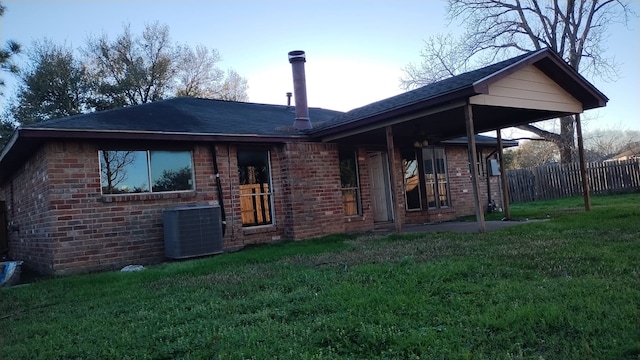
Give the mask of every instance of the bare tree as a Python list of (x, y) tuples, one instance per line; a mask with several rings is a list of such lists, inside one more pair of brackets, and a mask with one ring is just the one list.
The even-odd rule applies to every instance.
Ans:
[[(629, 17), (635, 15), (628, 2), (619, 0), (557, 0), (549, 1), (525, 0), (449, 0), (448, 15), (451, 21), (459, 19), (466, 25), (466, 32), (455, 45), (440, 47), (437, 39), (427, 41), (422, 56), (426, 61), (433, 58), (443, 60), (435, 70), (436, 74), (444, 68), (458, 71), (465, 68), (474, 61), (481, 65), (520, 53), (548, 47), (559, 54), (576, 70), (608, 80), (616, 79), (618, 75), (615, 58), (606, 56), (604, 47), (608, 36), (607, 27), (616, 21), (626, 23)], [(573, 116), (559, 118), (559, 134), (529, 124), (520, 127), (556, 144), (560, 148), (561, 162), (572, 162), (575, 145), (575, 122)], [(406, 88), (423, 84), (421, 78), (429, 79), (424, 73), (435, 72), (426, 67), (411, 69), (411, 65), (405, 71), (408, 77), (402, 82)]]
[(247, 101), (248, 99), (247, 91), (248, 87), (247, 80), (241, 76), (233, 69), (229, 69), (226, 74), (226, 78), (225, 78), (220, 90), (216, 98), (223, 100), (234, 101)]
[(224, 77), (224, 72), (217, 67), (217, 64), (220, 60), (220, 56), (216, 49), (210, 50), (200, 44), (193, 49), (187, 46), (181, 47), (180, 54), (180, 60), (177, 66), (177, 73), (176, 77), (177, 83), (177, 95), (207, 98), (214, 98), (218, 92)]
[(534, 139), (522, 141), (518, 148), (514, 150), (513, 168), (524, 168), (535, 167), (547, 164), (556, 163), (559, 159), (558, 149), (554, 144), (543, 139)]
[(630, 130), (626, 131), (618, 130), (596, 130), (588, 132), (584, 135), (585, 141), (585, 150), (587, 158), (587, 161), (602, 161), (610, 158), (626, 150), (632, 149), (638, 142), (640, 139), (640, 131), (636, 131)]
[(129, 25), (125, 25), (123, 33), (114, 40), (110, 40), (106, 35), (96, 38), (90, 38), (83, 51), (90, 69), (97, 84), (97, 92), (102, 96), (95, 102), (98, 110), (109, 108), (153, 102), (164, 98), (173, 93), (173, 79), (176, 73), (175, 65), (177, 58), (176, 52), (170, 41), (168, 26), (157, 23), (146, 26), (141, 35), (132, 35)]
[(146, 26), (141, 35), (136, 35), (131, 32), (129, 25), (125, 25), (123, 33), (114, 40), (110, 40), (106, 35), (96, 38), (89, 39), (83, 52), (95, 83), (96, 95), (94, 107), (98, 110), (152, 102), (177, 95), (240, 101), (247, 99), (247, 81), (231, 69), (225, 74), (216, 64), (221, 60), (217, 50), (210, 50), (200, 45), (193, 49), (186, 45), (178, 45), (170, 41), (169, 28), (156, 22)]
[(427, 85), (467, 71), (470, 67), (469, 56), (462, 40), (456, 38), (451, 34), (439, 34), (424, 40), (425, 46), (420, 53), (421, 61), (419, 65), (412, 64), (408, 64), (404, 69), (406, 77), (401, 80), (401, 86), (406, 89)]
[(127, 167), (135, 161), (134, 151), (112, 151), (102, 150), (100, 153), (100, 158), (102, 185), (103, 193), (107, 194), (120, 193), (121, 191), (118, 187), (123, 181), (127, 180)]

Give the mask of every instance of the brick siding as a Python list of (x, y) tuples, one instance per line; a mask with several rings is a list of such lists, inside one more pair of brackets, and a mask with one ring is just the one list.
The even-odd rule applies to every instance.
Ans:
[[(98, 151), (104, 144), (76, 141), (47, 142), (16, 172), (11, 180), (2, 185), (0, 196), (7, 203), (7, 213), (12, 229), (9, 239), (11, 257), (25, 261), (25, 265), (41, 273), (60, 274), (116, 269), (128, 264), (150, 264), (164, 261), (164, 246), (162, 222), (162, 209), (188, 204), (219, 203), (225, 208), (227, 224), (223, 247), (228, 251), (254, 244), (290, 239), (301, 240), (334, 233), (370, 231), (374, 229), (367, 148), (356, 148), (360, 185), (361, 215), (344, 217), (337, 144), (300, 142), (261, 147), (270, 152), (273, 199), (273, 224), (253, 227), (242, 227), (237, 157), (239, 146), (231, 144), (215, 144), (223, 198), (218, 200), (211, 147), (207, 144), (192, 145), (196, 190), (187, 192), (102, 195), (101, 190)], [(400, 218), (404, 223), (419, 223), (448, 220), (457, 216), (474, 214), (473, 196), (465, 147), (447, 148), (447, 158), (452, 205), (450, 209), (409, 212), (401, 211)], [(401, 174), (396, 174), (396, 198), (405, 209), (404, 191)], [(499, 204), (498, 186), (496, 176), (492, 184), (492, 196)], [(486, 200), (486, 178), (481, 178), (480, 185)], [(396, 152), (396, 169), (401, 169), (401, 156)]]
[(9, 256), (13, 258), (23, 260), (37, 271), (43, 273), (53, 273), (54, 241), (51, 236), (52, 226), (50, 208), (56, 205), (49, 205), (49, 198), (50, 186), (48, 181), (49, 175), (47, 169), (47, 155), (46, 148), (40, 148), (19, 170), (19, 174), (10, 181), (4, 184), (1, 192), (7, 207), (7, 214), (9, 225)]

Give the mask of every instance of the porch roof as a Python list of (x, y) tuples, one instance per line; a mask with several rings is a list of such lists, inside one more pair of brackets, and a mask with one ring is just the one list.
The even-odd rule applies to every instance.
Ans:
[[(477, 133), (549, 119), (581, 112), (585, 110), (605, 106), (608, 98), (584, 78), (555, 53), (548, 49), (540, 49), (483, 68), (456, 76), (389, 98), (350, 111), (317, 126), (308, 132), (312, 137), (325, 141), (330, 141), (348, 138), (352, 141), (369, 142), (378, 142), (384, 139), (384, 128), (392, 124), (394, 136), (398, 140), (412, 141), (419, 137), (432, 143), (460, 136), (465, 134), (464, 107), (468, 101), (473, 103), (475, 129)], [(572, 107), (555, 105), (553, 98), (545, 102), (551, 105), (539, 107), (535, 105), (545, 104), (544, 95), (550, 96), (554, 94), (541, 94), (543, 100), (530, 101), (514, 99), (511, 103), (502, 103), (498, 105), (479, 96), (493, 95), (490, 89), (496, 83), (528, 67), (546, 76), (557, 89), (552, 89), (577, 102)]]

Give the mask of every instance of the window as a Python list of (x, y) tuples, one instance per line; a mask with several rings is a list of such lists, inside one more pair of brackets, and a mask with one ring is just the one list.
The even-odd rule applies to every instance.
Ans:
[(102, 194), (117, 194), (183, 191), (194, 190), (194, 180), (192, 156), (191, 151), (151, 151), (99, 150), (99, 155), (101, 178)]
[(426, 147), (416, 151), (414, 150), (402, 152), (404, 177), (404, 182), (406, 205), (406, 210), (412, 210), (446, 208), (450, 206), (450, 202), (445, 149), (436, 147)]
[(356, 156), (355, 150), (348, 152), (339, 152), (339, 160), (341, 183), (343, 206), (345, 216), (352, 216), (361, 214), (359, 180)]
[(428, 208), (436, 208), (449, 207), (448, 183), (446, 167), (446, 158), (444, 148), (429, 147), (422, 149), (424, 172), (424, 178), (426, 190), (426, 199)]
[(418, 162), (415, 151), (412, 151), (404, 154), (402, 163), (404, 174), (404, 184), (406, 203), (406, 210), (417, 210), (422, 208), (421, 204), (422, 200), (421, 201), (420, 180)]
[(269, 155), (269, 151), (251, 150), (238, 150), (238, 167), (241, 209), (242, 225), (245, 227), (272, 224), (272, 193)]

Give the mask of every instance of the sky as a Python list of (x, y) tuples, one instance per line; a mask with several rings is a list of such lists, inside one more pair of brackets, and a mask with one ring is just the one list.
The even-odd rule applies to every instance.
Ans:
[[(463, 26), (457, 22), (449, 23), (446, 18), (446, 1), (415, 1), (394, 0), (360, 1), (356, 0), (240, 1), (139, 0), (83, 1), (54, 1), (4, 0), (5, 14), (0, 20), (0, 41), (15, 40), (27, 47), (35, 40), (50, 39), (55, 43), (66, 44), (75, 49), (83, 46), (88, 37), (106, 34), (112, 39), (122, 32), (123, 24), (130, 24), (133, 33), (140, 33), (146, 24), (158, 22), (169, 26), (172, 41), (217, 49), (222, 57), (219, 67), (223, 69), (232, 68), (248, 80), (249, 102), (286, 105), (286, 93), (293, 90), (291, 70), (287, 55), (292, 50), (306, 51), (307, 94), (309, 106), (346, 111), (401, 93), (400, 79), (407, 64), (420, 62), (420, 51), (424, 46), (424, 40), (440, 33), (461, 33)], [(612, 24), (610, 38), (606, 40), (607, 55), (614, 56), (620, 65), (620, 77), (613, 83), (585, 76), (610, 99), (607, 108), (589, 111), (585, 115), (584, 131), (600, 129), (640, 130), (640, 21), (634, 16), (628, 26)], [(9, 96), (14, 82), (8, 74), (2, 74), (9, 87), (3, 92)], [(640, 1), (634, 1), (631, 6), (640, 14)]]

